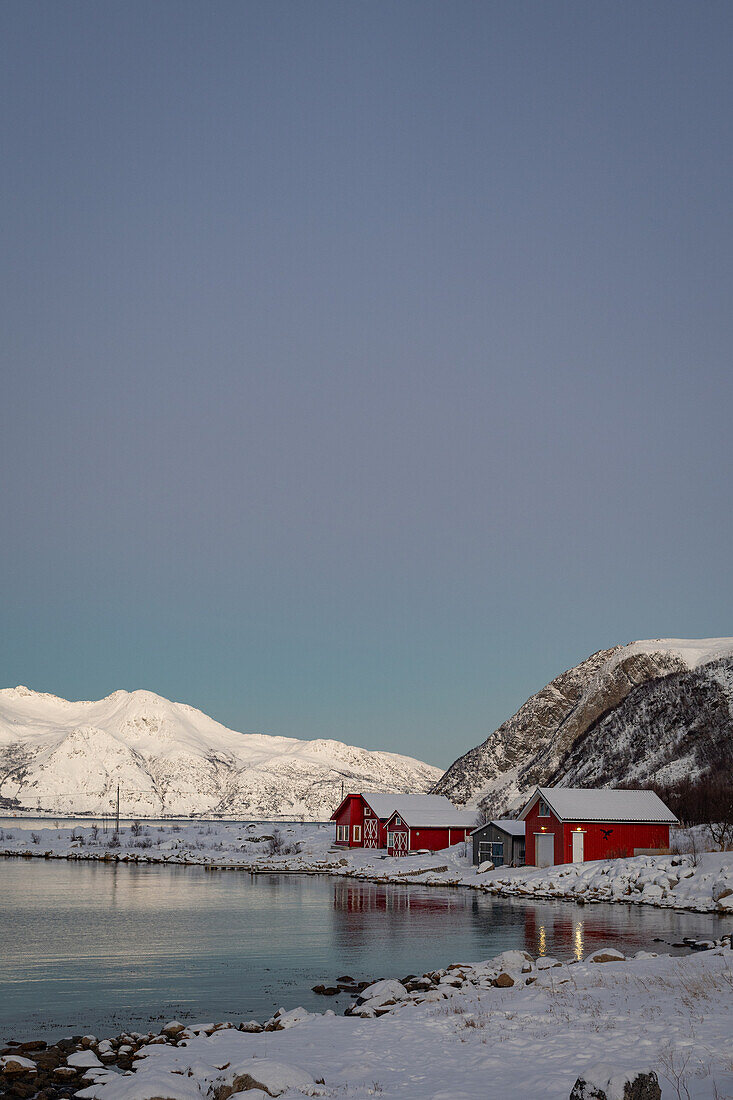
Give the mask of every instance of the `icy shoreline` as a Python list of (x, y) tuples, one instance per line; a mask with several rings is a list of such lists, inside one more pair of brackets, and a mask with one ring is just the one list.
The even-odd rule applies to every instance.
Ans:
[(264, 822), (258, 823), (202, 823), (188, 826), (143, 824), (120, 829), (119, 835), (90, 828), (0, 829), (0, 857), (78, 860), (139, 865), (164, 864), (202, 867), (211, 872), (239, 871), (254, 874), (323, 874), (381, 883), (463, 887), (503, 896), (572, 901), (580, 905), (602, 902), (645, 905), (733, 917), (733, 852), (649, 856), (571, 864), (547, 868), (502, 868), (481, 873), (468, 860), (463, 843), (436, 853), (416, 854), (400, 858), (388, 857), (376, 849), (334, 849), (332, 825)]
[(540, 1095), (547, 1100), (567, 1100), (578, 1077), (601, 1085), (608, 1100), (621, 1100), (624, 1082), (654, 1072), (662, 1086), (662, 1096), (688, 1096), (693, 1100), (714, 1100), (733, 1095), (733, 1068), (730, 1040), (733, 1026), (733, 957), (729, 936), (697, 954), (678, 958), (641, 951), (629, 960), (611, 947), (598, 949), (579, 963), (510, 950), (481, 963), (458, 963), (418, 976), (380, 980), (365, 988), (345, 1015), (281, 1009), (266, 1022), (182, 1024), (173, 1020), (158, 1033), (127, 1033), (108, 1040), (82, 1035), (47, 1047), (42, 1043), (12, 1044), (0, 1054), (0, 1076), (14, 1096), (33, 1095), (40, 1085), (46, 1097), (78, 1096), (81, 1100), (224, 1100), (242, 1093), (242, 1100), (265, 1100), (266, 1096), (379, 1097), (386, 1100), (473, 1100), (488, 1093), (508, 1099)]

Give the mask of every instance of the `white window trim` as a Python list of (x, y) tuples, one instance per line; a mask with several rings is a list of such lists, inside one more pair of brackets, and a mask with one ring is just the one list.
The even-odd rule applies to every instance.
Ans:
[(349, 836), (348, 837), (349, 829), (349, 825), (337, 825), (337, 842), (348, 842)]
[(538, 804), (538, 817), (551, 817), (549, 806), (544, 799), (539, 799)]

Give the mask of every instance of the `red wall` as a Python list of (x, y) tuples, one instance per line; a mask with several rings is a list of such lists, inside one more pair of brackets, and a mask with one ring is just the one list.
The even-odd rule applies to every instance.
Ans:
[[(636, 848), (649, 848), (656, 849), (669, 847), (669, 825), (650, 823), (584, 822), (560, 823), (555, 816), (539, 817), (537, 803), (525, 818), (526, 840), (526, 864), (535, 866), (535, 835), (544, 827), (546, 832), (554, 834), (554, 864), (572, 863), (572, 832), (579, 827), (584, 831), (584, 861), (628, 856), (632, 856)], [(603, 830), (610, 831), (609, 837), (604, 837)]]
[[(339, 814), (335, 819), (335, 826), (344, 825), (349, 826), (349, 841), (336, 841), (336, 843), (346, 847), (361, 847), (363, 843), (363, 802), (359, 795), (348, 796)], [(352, 825), (362, 825), (362, 842), (354, 843), (352, 839)]]
[[(669, 825), (649, 823), (584, 822), (573, 822), (564, 826), (564, 848), (560, 862), (572, 862), (572, 832), (578, 828), (584, 830), (584, 861), (634, 855), (634, 850), (640, 848), (656, 849), (669, 847)], [(608, 837), (603, 836), (603, 830), (610, 832)]]
[[(340, 845), (346, 847), (364, 847), (364, 828), (365, 804), (360, 795), (349, 795), (346, 800), (339, 814), (334, 820), (335, 825), (347, 825), (349, 829), (349, 841), (334, 841)], [(386, 827), (379, 821), (378, 826), (378, 846), (383, 849), (386, 845)], [(352, 829), (354, 825), (361, 826), (361, 840), (354, 842)], [(374, 818), (373, 812), (369, 814)]]
[(535, 833), (539, 833), (543, 827), (545, 832), (554, 834), (555, 839), (554, 848), (554, 860), (556, 865), (567, 861), (563, 857), (563, 826), (553, 815), (546, 817), (538, 817), (538, 802), (532, 809), (525, 819), (525, 864), (530, 865), (535, 865)]
[[(389, 827), (389, 831), (410, 832), (409, 845), (409, 850), (427, 849), (431, 851), (438, 851), (449, 846), (449, 828), (420, 827), (410, 830), (404, 825), (396, 827)], [(471, 828), (450, 828), (450, 845), (455, 844), (467, 838), (470, 833)], [(392, 849), (387, 849), (390, 854)]]

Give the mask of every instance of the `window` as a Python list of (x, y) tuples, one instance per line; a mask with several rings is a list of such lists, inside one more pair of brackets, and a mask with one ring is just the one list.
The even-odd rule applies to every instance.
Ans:
[(394, 847), (394, 833), (388, 830), (387, 835), (387, 847), (389, 848)]
[(371, 810), (368, 806), (364, 806), (364, 815), (366, 816), (370, 816), (371, 814)]
[(549, 808), (547, 804), (544, 800), (540, 799), (538, 805), (538, 816), (543, 817), (549, 817), (550, 813)]
[(396, 816), (394, 820), (394, 826), (398, 826), (402, 825), (402, 821), (400, 817)]
[(352, 828), (352, 838), (354, 842), (361, 842), (361, 826), (355, 824)]
[(337, 825), (337, 842), (348, 842), (348, 833), (349, 827), (346, 825)]
[(518, 866), (524, 866), (526, 861), (525, 845), (525, 841), (523, 841), (517, 846), (516, 857), (516, 861)]

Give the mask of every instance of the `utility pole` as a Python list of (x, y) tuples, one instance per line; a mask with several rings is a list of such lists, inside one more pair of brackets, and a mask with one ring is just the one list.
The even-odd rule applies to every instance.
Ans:
[(119, 834), (120, 823), (119, 819), (120, 815), (120, 787), (118, 782), (117, 786), (116, 801), (116, 833)]

